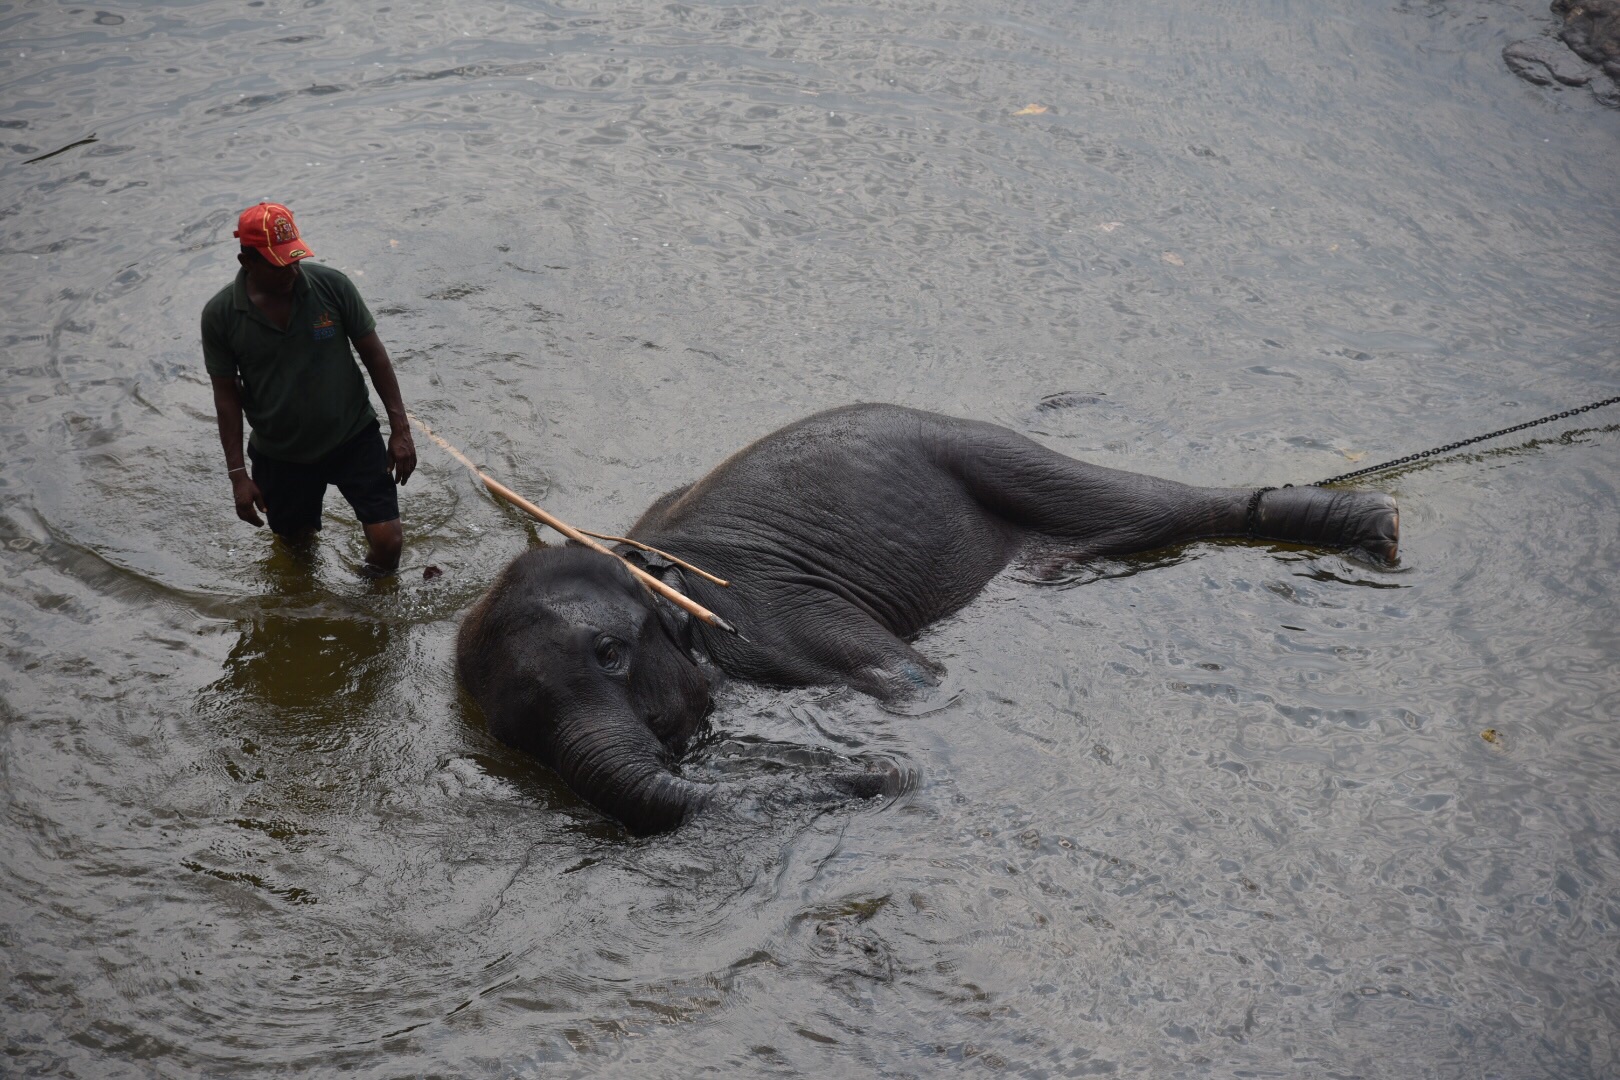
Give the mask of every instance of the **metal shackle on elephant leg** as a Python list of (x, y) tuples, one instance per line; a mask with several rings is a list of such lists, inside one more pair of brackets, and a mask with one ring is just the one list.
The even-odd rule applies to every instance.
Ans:
[(1393, 498), (1380, 492), (1323, 488), (1314, 486), (1262, 489), (1250, 515), (1249, 534), (1256, 538), (1282, 540), (1304, 544), (1356, 548), (1389, 564), (1398, 559), (1399, 511)]

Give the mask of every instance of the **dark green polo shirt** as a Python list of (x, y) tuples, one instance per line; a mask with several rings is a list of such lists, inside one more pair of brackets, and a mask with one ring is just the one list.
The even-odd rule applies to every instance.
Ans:
[(374, 321), (353, 283), (343, 273), (305, 259), (295, 289), (291, 316), (285, 331), (278, 328), (248, 299), (244, 270), (205, 305), (201, 323), (205, 367), (211, 376), (240, 378), (245, 415), (251, 427), (250, 446), (267, 457), (298, 463), (315, 462), (376, 420), (362, 372), (349, 342), (374, 330)]

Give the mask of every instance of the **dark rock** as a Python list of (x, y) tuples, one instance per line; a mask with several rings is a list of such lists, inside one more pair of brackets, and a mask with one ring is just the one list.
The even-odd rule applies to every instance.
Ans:
[(1620, 65), (1620, 0), (1553, 0), (1551, 10), (1565, 22), (1559, 36), (1576, 53), (1592, 63), (1604, 65), (1611, 77), (1617, 74), (1614, 64)]
[(1588, 86), (1601, 104), (1620, 108), (1620, 0), (1552, 0), (1550, 11), (1562, 21), (1557, 35), (1574, 55), (1544, 40), (1534, 39), (1509, 44), (1502, 52), (1504, 62), (1518, 76), (1534, 84), (1544, 86)]
[(1534, 39), (1509, 44), (1503, 51), (1503, 59), (1511, 70), (1520, 77), (1537, 85), (1552, 85), (1558, 83), (1574, 87), (1587, 85), (1596, 74), (1596, 69), (1563, 48), (1543, 39)]
[(442, 576), (443, 572), (442, 569), (435, 565), (429, 565), (423, 569), (423, 580), (430, 581)]

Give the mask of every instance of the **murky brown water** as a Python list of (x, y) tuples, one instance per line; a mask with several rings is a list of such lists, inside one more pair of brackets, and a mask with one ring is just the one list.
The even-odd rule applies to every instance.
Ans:
[[(1001, 421), (1096, 462), (1214, 484), (1302, 481), (1615, 393), (1620, 374), (1620, 113), (1514, 79), (1499, 51), (1544, 26), (1542, 3), (875, 3), (833, 6), (638, 3), (394, 5), (203, 2), (99, 7), (0, 3), (0, 718), (2, 1074), (70, 1076), (945, 1075), (1602, 1077), (1620, 1073), (1619, 417), (1603, 413), (1381, 482), (1402, 500), (1406, 562), (1392, 573), (1301, 550), (1209, 543), (1039, 587), (1010, 574), (920, 644), (949, 667), (955, 703), (921, 716), (891, 715), (850, 694), (731, 689), (690, 769), (709, 776), (887, 753), (918, 771), (919, 788), (885, 809), (704, 821), (673, 835), (632, 842), (487, 734), (461, 704), (448, 666), (456, 617), (531, 533), (434, 450), (405, 492), (408, 573), (379, 588), (352, 573), (362, 545), (335, 495), (319, 558), (300, 566), (232, 517), (196, 335), (200, 306), (232, 273), (234, 213), (259, 197), (288, 201), (323, 259), (354, 274), (393, 349), (407, 401), (510, 483), (578, 523), (612, 530), (758, 433), (826, 405), (881, 399)], [(93, 131), (99, 141), (24, 165)]]

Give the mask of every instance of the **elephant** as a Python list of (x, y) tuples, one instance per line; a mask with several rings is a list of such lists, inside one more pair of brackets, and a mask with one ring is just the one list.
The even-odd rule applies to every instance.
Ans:
[[(678, 761), (709, 713), (712, 692), (725, 677), (781, 687), (846, 686), (887, 704), (902, 701), (936, 686), (940, 670), (908, 642), (925, 627), (967, 605), (997, 573), (1037, 543), (1053, 543), (1075, 558), (1121, 556), (1209, 538), (1240, 537), (1358, 550), (1388, 564), (1398, 559), (1399, 518), (1395, 500), (1383, 493), (1310, 487), (1243, 489), (1203, 488), (1080, 462), (1002, 426), (886, 404), (860, 404), (817, 413), (758, 439), (695, 482), (658, 498), (626, 536), (731, 581), (721, 588), (661, 557), (620, 544), (615, 550), (730, 622), (736, 633), (721, 632), (656, 595), (633, 576), (621, 559), (578, 545), (532, 548), (512, 559), (463, 619), (456, 641), (457, 674), (496, 738), (549, 764), (578, 795), (640, 836), (671, 829), (725, 796), (732, 783), (700, 784), (677, 774)], [(836, 800), (895, 793), (897, 769), (820, 776), (800, 785), (803, 797)]]

